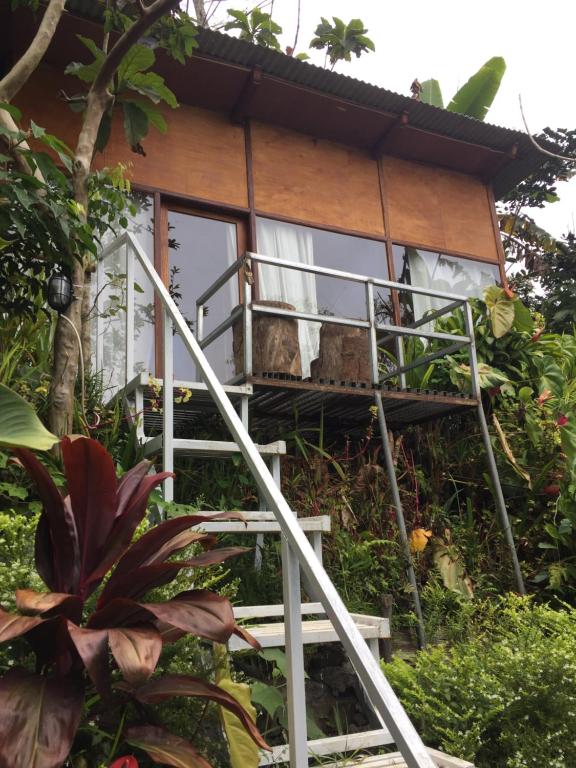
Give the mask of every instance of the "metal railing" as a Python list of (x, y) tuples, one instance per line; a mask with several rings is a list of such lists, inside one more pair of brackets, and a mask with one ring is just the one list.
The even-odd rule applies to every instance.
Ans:
[[(409, 768), (434, 768), (434, 764), (425, 747), (308, 540), (270, 471), (258, 451), (202, 350), (202, 345), (207, 347), (207, 338), (200, 342), (195, 338), (161, 278), (133, 235), (127, 232), (104, 250), (100, 257), (104, 259), (111, 253), (125, 247), (127, 289), (126, 304), (126, 378), (129, 382), (133, 373), (133, 322), (129, 317), (130, 309), (134, 310), (134, 266), (139, 264), (152, 286), (162, 308), (163, 320), (163, 387), (164, 393), (163, 425), (164, 431), (163, 448), (164, 468), (172, 468), (172, 429), (173, 331), (179, 334), (199, 373), (250, 470), (262, 494), (279, 524), (282, 535), (284, 560), (283, 572), (289, 688), (290, 768), (303, 768), (308, 765), (308, 757), (304, 695), (302, 636), (300, 602), (300, 570), (304, 573), (315, 600), (321, 602), (375, 710), (395, 741)], [(242, 266), (257, 258), (260, 262), (285, 266), (285, 262), (250, 254), (230, 269), (200, 299), (200, 305)], [(270, 307), (251, 306), (250, 284), (246, 283), (247, 289), (244, 296), (243, 322), (246, 342), (250, 337), (252, 312), (263, 311), (270, 313)], [(367, 282), (367, 292), (379, 283), (404, 290), (405, 286), (350, 275), (356, 282)], [(376, 324), (331, 317), (329, 321), (376, 329)], [(387, 325), (388, 333), (398, 333), (399, 329)], [(466, 301), (460, 297), (448, 297), (455, 301)], [(234, 321), (230, 318), (225, 324), (228, 328)], [(316, 272), (322, 268), (306, 268)], [(127, 350), (132, 345), (132, 356)]]
[[(467, 315), (464, 311), (465, 335), (458, 335), (430, 330), (429, 324), (441, 317), (467, 305), (467, 298), (463, 296), (333, 269), (248, 252), (233, 264), (196, 300), (196, 338), (202, 350), (207, 348), (242, 318), (243, 346), (243, 371), (232, 381), (253, 375), (253, 358), (252, 329), (255, 314), (291, 318), (308, 322), (346, 326), (367, 330), (369, 339), (369, 354), (372, 383), (377, 384), (397, 376), (401, 387), (405, 388), (405, 373), (465, 347), (471, 348), (472, 328), (467, 321)], [(252, 296), (252, 264), (260, 264), (364, 285), (365, 320), (341, 316), (298, 311), (258, 303)], [(404, 293), (420, 295), (447, 302), (446, 306), (428, 313), (424, 317), (404, 326), (380, 323), (375, 312), (375, 291), (378, 287)], [(204, 337), (204, 319), (207, 302), (225, 285), (240, 273), (244, 274), (242, 304), (234, 309), (229, 316), (208, 334)], [(404, 339), (414, 337), (451, 343), (443, 349), (421, 355), (405, 364)], [(380, 371), (379, 358), (379, 348), (389, 340), (394, 341), (397, 365), (384, 371)]]

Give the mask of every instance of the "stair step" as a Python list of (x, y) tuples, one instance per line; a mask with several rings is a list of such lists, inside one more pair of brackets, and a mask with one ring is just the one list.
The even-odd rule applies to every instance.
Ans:
[[(240, 453), (240, 448), (235, 442), (225, 441), (185, 439), (175, 438), (173, 442), (173, 452), (179, 454), (193, 455), (199, 457), (224, 458)], [(264, 456), (282, 455), (286, 454), (286, 444), (283, 440), (263, 445), (254, 445), (258, 452)], [(145, 456), (155, 455), (161, 453), (163, 445), (163, 436), (159, 435), (145, 441), (143, 447)]]
[[(333, 737), (327, 737), (308, 741), (308, 753), (311, 759), (331, 755), (355, 751), (359, 749), (367, 749), (392, 744), (394, 739), (387, 730), (382, 729), (369, 731), (352, 734), (346, 734)], [(289, 744), (273, 747), (271, 752), (262, 752), (259, 765), (264, 766), (281, 764), (289, 761)]]
[[(281, 529), (273, 512), (248, 512), (240, 511), (247, 522), (223, 520), (203, 523), (197, 528), (210, 533), (238, 533), (242, 534), (273, 533), (280, 533)], [(331, 532), (331, 518), (327, 515), (310, 517), (298, 518), (298, 522), (302, 530), (306, 532)], [(207, 511), (201, 511), (194, 513), (204, 516), (210, 516), (218, 514), (217, 512)]]
[[(339, 642), (339, 638), (335, 629), (329, 619), (316, 619), (302, 621), (302, 636), (303, 644), (317, 644), (335, 642)], [(275, 622), (271, 623), (249, 624), (245, 627), (258, 641), (263, 648), (272, 647), (283, 647), (285, 643), (285, 626), (283, 622)], [(355, 614), (351, 614), (363, 638), (367, 640), (385, 639), (390, 638), (390, 628), (388, 619)], [(229, 651), (237, 651), (249, 649), (249, 645), (239, 637), (233, 635), (229, 641)]]
[[(163, 388), (163, 379), (154, 378), (148, 373), (142, 372), (132, 379), (126, 386), (122, 392), (129, 393), (137, 389), (151, 386)], [(205, 392), (213, 403), (213, 400), (206, 385), (202, 382), (175, 379), (173, 382), (173, 389), (184, 389), (192, 391), (192, 397), (197, 396), (201, 397)], [(236, 396), (251, 396), (253, 393), (253, 388), (251, 384), (235, 385), (231, 385), (223, 384), (223, 388), (227, 395), (232, 399)]]
[[(407, 764), (399, 751), (387, 754), (345, 758), (340, 759), (334, 762), (322, 764), (322, 768), (407, 768)], [(431, 749), (427, 749), (437, 768), (474, 768), (474, 763), (449, 756), (437, 750)]]

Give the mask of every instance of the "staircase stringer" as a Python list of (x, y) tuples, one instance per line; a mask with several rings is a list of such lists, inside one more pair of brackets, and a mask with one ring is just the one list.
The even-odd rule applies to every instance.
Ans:
[[(321, 602), (339, 637), (370, 701), (392, 736), (409, 768), (436, 768), (421, 739), (383, 673), (337, 591), (323, 567), (285, 499), (212, 368), (154, 267), (133, 235), (127, 231), (122, 237), (132, 257), (136, 256), (162, 304), (164, 316), (164, 342), (171, 348), (172, 327), (178, 332), (200, 375), (205, 384), (269, 507), (274, 513), (282, 532), (287, 549), (302, 570), (316, 598)], [(306, 735), (304, 730), (303, 744), (293, 743), (290, 760), (291, 768), (304, 768), (307, 764)], [(286, 605), (286, 610), (291, 613), (296, 623), (300, 622), (299, 601), (299, 588), (293, 583), (288, 593), (296, 596), (299, 607)], [(164, 373), (164, 406), (166, 411), (166, 400), (171, 398), (170, 385)], [(164, 416), (165, 436), (169, 442), (172, 435), (172, 426)], [(290, 573), (295, 574), (299, 569), (291, 568)]]

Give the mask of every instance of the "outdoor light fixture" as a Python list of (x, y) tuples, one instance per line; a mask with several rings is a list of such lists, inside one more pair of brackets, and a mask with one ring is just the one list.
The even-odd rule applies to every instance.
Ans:
[(62, 273), (54, 273), (50, 278), (48, 284), (48, 303), (50, 307), (59, 313), (65, 312), (70, 305), (73, 299), (72, 284), (70, 277)]

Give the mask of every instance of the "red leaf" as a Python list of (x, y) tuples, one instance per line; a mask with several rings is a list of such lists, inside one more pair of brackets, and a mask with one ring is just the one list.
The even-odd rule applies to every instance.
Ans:
[(253, 740), (262, 748), (267, 749), (269, 748), (251, 718), (238, 701), (220, 687), (201, 679), (186, 675), (172, 675), (168, 674), (161, 677), (154, 678), (136, 691), (134, 695), (137, 700), (145, 704), (156, 704), (173, 697), (181, 696), (205, 698), (216, 702), (236, 715)]
[(79, 553), (78, 536), (75, 521), (69, 506), (65, 504), (59, 491), (45, 468), (34, 455), (26, 449), (16, 449), (15, 453), (34, 482), (36, 486), (43, 504), (43, 517), (46, 522), (41, 529), (43, 536), (49, 535), (49, 540), (37, 541), (36, 553), (40, 555), (40, 562), (37, 561), (38, 569), (51, 591), (73, 593), (77, 592), (79, 575)]
[[(146, 533), (136, 542), (130, 548), (119, 561), (115, 570), (114, 577), (132, 571), (138, 567), (158, 562), (162, 552), (164, 560), (176, 550), (166, 546), (180, 534), (203, 522), (209, 522), (214, 519), (236, 519), (245, 520), (240, 513), (229, 512), (210, 517), (198, 515), (193, 515), (178, 517), (160, 524)], [(193, 532), (199, 536), (206, 535), (199, 532)]]
[(178, 768), (211, 768), (210, 764), (204, 759), (188, 741), (161, 728), (150, 726), (134, 726), (126, 730), (125, 738), (128, 743), (143, 750), (157, 763)]
[(34, 628), (43, 623), (43, 619), (39, 617), (27, 617), (9, 613), (0, 608), (0, 643), (8, 641), (25, 634)]
[(82, 612), (82, 602), (79, 596), (62, 593), (39, 593), (32, 590), (16, 590), (16, 606), (19, 611), (26, 615), (41, 615), (45, 618), (55, 615), (62, 615), (76, 623), (80, 623)]
[(69, 494), (77, 528), (80, 554), (80, 589), (85, 593), (85, 584), (87, 577), (99, 564), (102, 558), (105, 542), (114, 524), (117, 506), (116, 501), (117, 482), (114, 464), (111, 456), (101, 444), (89, 438), (80, 438), (73, 441), (66, 437), (61, 440), (62, 451)]
[(179, 571), (185, 568), (205, 567), (223, 562), (231, 557), (239, 555), (251, 550), (239, 547), (211, 550), (185, 561), (147, 565), (124, 574), (117, 578), (113, 575), (108, 582), (99, 598), (97, 605), (98, 609), (103, 607), (114, 598), (121, 597), (139, 599), (152, 589), (169, 583), (178, 575)]
[(144, 609), (140, 604), (130, 599), (117, 598), (109, 602), (104, 608), (93, 613), (89, 618), (87, 626), (92, 629), (105, 629), (122, 626), (132, 626), (153, 621), (155, 616)]
[(147, 460), (143, 460), (124, 474), (120, 480), (117, 487), (117, 505), (116, 516), (119, 517), (123, 515), (135, 492), (137, 492), (141, 482), (147, 475), (153, 463)]
[(111, 764), (110, 764), (109, 768), (139, 768), (139, 764), (134, 756), (125, 756), (117, 759)]
[(250, 645), (256, 650), (261, 650), (261, 644), (243, 627), (237, 624), (236, 624), (232, 632)]
[(108, 634), (108, 640), (111, 651), (126, 682), (134, 686), (142, 685), (154, 672), (162, 649), (162, 639), (158, 631), (152, 627), (139, 626), (139, 627), (109, 629)]
[(137, 489), (131, 496), (121, 517), (117, 517), (103, 548), (103, 555), (98, 565), (87, 578), (87, 584), (91, 584), (89, 591), (93, 591), (101, 580), (116, 562), (127, 550), (132, 540), (135, 531), (145, 514), (149, 496), (153, 488), (166, 478), (172, 476), (172, 473), (163, 472), (143, 478)]
[(145, 603), (140, 605), (154, 615), (159, 620), (191, 634), (221, 643), (226, 643), (231, 635), (235, 625), (231, 604), (227, 599), (205, 590), (193, 590), (182, 593), (171, 600), (164, 603)]
[(4, 768), (59, 768), (68, 756), (82, 713), (84, 694), (82, 682), (69, 678), (49, 679), (20, 670), (11, 670), (0, 682), (0, 765)]
[(110, 686), (110, 671), (108, 661), (108, 649), (107, 645), (108, 631), (104, 629), (87, 629), (76, 626), (69, 621), (67, 626), (70, 639), (74, 645), (88, 673), (98, 692), (102, 695), (106, 695)]

